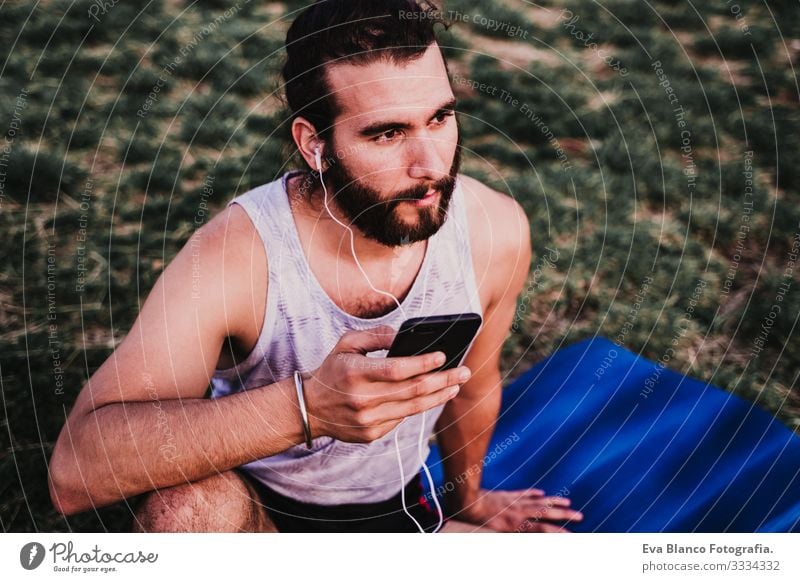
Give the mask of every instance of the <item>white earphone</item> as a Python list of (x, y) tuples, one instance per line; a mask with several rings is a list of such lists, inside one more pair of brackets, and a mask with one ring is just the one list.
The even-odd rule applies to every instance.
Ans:
[(321, 167), (322, 163), (321, 162), (321, 150), (319, 146), (316, 146), (314, 152), (316, 167), (320, 175), (320, 180), (321, 178), (322, 171)]
[[(395, 302), (402, 313), (404, 319), (408, 319), (398, 299), (391, 293), (377, 289), (373, 286), (357, 258), (354, 247), (354, 237), (352, 229), (338, 220), (331, 212), (328, 206), (328, 194), (322, 174), (321, 148), (316, 146), (314, 152), (314, 157), (321, 184), (324, 192), (324, 203), (326, 210), (333, 220), (343, 227), (347, 229), (350, 235), (351, 252), (358, 267), (372, 289), (377, 292), (391, 297)], [(425, 427), (425, 416), (428, 411), (422, 411), (422, 421), (418, 441), (418, 454), (428, 481), (431, 495), (437, 510), (439, 518), (437, 527), (430, 533), (437, 533), (443, 523), (443, 513), (435, 492), (435, 488), (431, 474), (422, 456), (422, 444)], [(426, 533), (424, 529), (408, 510), (405, 498), (405, 479), (398, 439), (399, 425), (395, 429), (394, 439), (401, 481), (401, 499), (404, 511), (416, 525), (421, 533)], [(399, 423), (405, 422), (405, 418)]]

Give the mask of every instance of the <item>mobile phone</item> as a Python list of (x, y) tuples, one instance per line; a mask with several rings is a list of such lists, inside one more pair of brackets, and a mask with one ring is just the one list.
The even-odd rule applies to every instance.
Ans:
[(386, 357), (413, 356), (440, 351), (446, 354), (446, 363), (433, 371), (443, 370), (458, 367), (462, 363), (482, 324), (481, 315), (474, 313), (452, 314), (411, 318), (403, 322), (388, 352)]

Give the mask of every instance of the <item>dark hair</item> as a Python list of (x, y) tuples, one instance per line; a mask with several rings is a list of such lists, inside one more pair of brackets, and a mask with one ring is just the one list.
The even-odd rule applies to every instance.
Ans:
[(332, 61), (366, 65), (381, 59), (388, 59), (395, 63), (419, 58), (436, 39), (434, 27), (437, 22), (447, 29), (448, 25), (435, 5), (425, 0), (318, 0), (299, 15), (289, 28), (286, 38), (287, 59), (282, 71), (287, 104), (291, 112), (291, 122), (300, 115), (314, 124), (318, 136), (324, 139), (333, 126), (333, 121), (340, 111), (325, 79), (325, 64)]

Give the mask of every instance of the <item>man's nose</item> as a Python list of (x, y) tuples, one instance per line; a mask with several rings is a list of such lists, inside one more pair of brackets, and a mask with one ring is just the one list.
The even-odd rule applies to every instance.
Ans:
[(449, 169), (439, 150), (444, 144), (439, 140), (425, 132), (408, 139), (407, 164), (409, 177), (418, 180), (428, 180), (434, 182), (446, 176)]

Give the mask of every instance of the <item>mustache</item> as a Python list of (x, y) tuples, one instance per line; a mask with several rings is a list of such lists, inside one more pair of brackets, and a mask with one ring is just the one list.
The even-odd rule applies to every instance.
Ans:
[(455, 178), (451, 176), (446, 176), (441, 179), (431, 184), (422, 184), (403, 191), (396, 195), (393, 200), (387, 202), (394, 206), (404, 201), (415, 201), (423, 199), (429, 190), (433, 190), (442, 193), (450, 190), (454, 186)]

